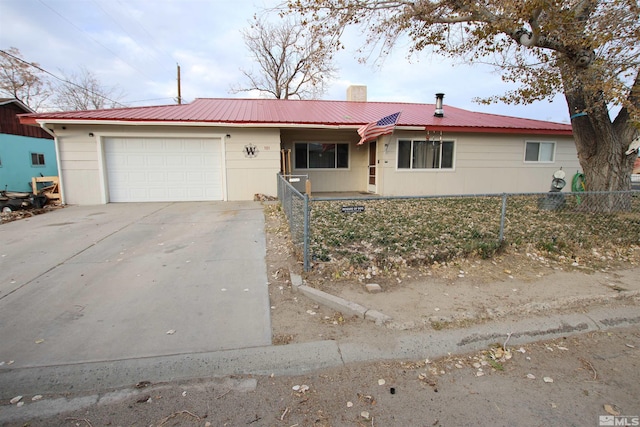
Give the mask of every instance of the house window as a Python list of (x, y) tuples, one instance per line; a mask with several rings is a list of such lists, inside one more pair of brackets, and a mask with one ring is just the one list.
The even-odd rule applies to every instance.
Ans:
[(31, 153), (31, 162), (32, 166), (45, 166), (45, 159), (44, 154), (38, 153)]
[(317, 143), (295, 143), (295, 169), (340, 169), (349, 167), (349, 146), (345, 143)]
[(397, 165), (398, 169), (453, 169), (454, 141), (437, 141), (415, 140), (398, 140), (398, 161)]
[(555, 142), (539, 142), (527, 141), (525, 149), (525, 162), (554, 162), (555, 152)]

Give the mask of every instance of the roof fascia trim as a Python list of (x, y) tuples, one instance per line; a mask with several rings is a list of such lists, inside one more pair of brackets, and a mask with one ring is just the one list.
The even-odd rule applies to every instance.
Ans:
[[(207, 127), (250, 128), (285, 128), (289, 129), (300, 128), (346, 130), (359, 129), (362, 125), (319, 124), (311, 123), (262, 123), (256, 122), (246, 123), (213, 122), (191, 121), (148, 121), (142, 120), (136, 121), (130, 120), (120, 121), (122, 120), (68, 119), (53, 119), (26, 117), (20, 117), (21, 124), (40, 125), (101, 125), (128, 126), (174, 126)], [(573, 136), (572, 130), (552, 129), (512, 128), (488, 127), (460, 126), (427, 125), (425, 126), (396, 126), (396, 131), (432, 131), (474, 133), (515, 134), (558, 135)]]
[(439, 125), (441, 126), (426, 126), (427, 131), (457, 132), (466, 133), (481, 133), (504, 134), (524, 134), (547, 135), (563, 135), (572, 136), (573, 134), (572, 130), (554, 129), (544, 129), (522, 128), (511, 128), (489, 127), (476, 127), (470, 126), (466, 127), (460, 126), (453, 126), (449, 127)]

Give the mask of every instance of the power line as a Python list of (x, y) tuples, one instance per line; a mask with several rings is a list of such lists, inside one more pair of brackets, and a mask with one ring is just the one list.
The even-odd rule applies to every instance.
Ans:
[(77, 30), (82, 33), (86, 34), (87, 37), (100, 46), (122, 61), (130, 67), (138, 72), (142, 75), (151, 80), (154, 80), (144, 72), (138, 68), (132, 65), (123, 58), (103, 44), (94, 38), (87, 32), (80, 28), (67, 18), (61, 14), (42, 0), (38, 0), (40, 3), (49, 9), (54, 13), (67, 22)]
[[(173, 55), (157, 45), (155, 42), (156, 42), (155, 38), (146, 28), (141, 21), (136, 18), (135, 15), (131, 14), (130, 18), (135, 21), (140, 28), (141, 29), (149, 36), (149, 38), (152, 42), (152, 46), (157, 52), (162, 53), (173, 59), (174, 59)], [(126, 6), (120, 1), (122, 0), (117, 0), (120, 5), (124, 7)]]
[[(113, 22), (126, 34), (128, 35), (135, 44), (143, 50), (144, 50), (143, 46), (137, 41), (135, 36), (128, 31), (124, 26), (109, 13), (106, 9), (102, 7), (98, 1), (92, 0), (92, 1), (97, 8)], [(164, 67), (166, 65), (159, 61), (156, 56), (156, 61)], [(156, 52), (159, 52), (157, 48), (154, 45), (153, 47)], [(145, 32), (149, 33), (140, 25)]]
[(47, 74), (59, 81), (79, 88), (87, 92), (100, 97), (104, 99), (122, 107), (126, 107), (127, 106), (108, 97), (104, 95), (70, 81), (62, 78), (52, 73), (36, 64), (31, 63), (10, 53), (0, 49), (1, 53), (10, 57)]
[(162, 98), (158, 98), (139, 100), (129, 101), (125, 101), (129, 104), (136, 103), (153, 101), (166, 100), (170, 99), (175, 101), (175, 98), (173, 97), (164, 97)]

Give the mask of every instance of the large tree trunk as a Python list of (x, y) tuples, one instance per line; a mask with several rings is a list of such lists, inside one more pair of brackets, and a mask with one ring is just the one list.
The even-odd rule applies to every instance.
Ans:
[[(626, 155), (626, 151), (633, 138), (634, 132), (625, 108), (620, 113), (620, 117), (612, 123), (607, 106), (602, 96), (602, 90), (597, 83), (597, 74), (589, 68), (578, 69), (570, 64), (566, 64), (561, 68), (565, 95), (571, 118), (571, 122), (579, 161), (583, 169), (587, 191), (607, 192), (616, 191), (626, 191), (631, 189), (631, 173), (636, 154)], [(628, 195), (618, 194), (607, 196), (594, 196), (585, 198), (585, 206), (594, 211), (610, 211), (628, 208)]]

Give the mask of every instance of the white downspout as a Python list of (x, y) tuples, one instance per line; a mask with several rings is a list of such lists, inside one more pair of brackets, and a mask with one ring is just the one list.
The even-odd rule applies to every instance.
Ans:
[(53, 131), (49, 130), (44, 122), (39, 122), (40, 126), (43, 130), (49, 134), (54, 137), (54, 144), (56, 156), (56, 161), (58, 172), (59, 185), (60, 199), (61, 204), (65, 205), (64, 187), (63, 182), (62, 172), (60, 159), (60, 155), (59, 144), (57, 136)]

